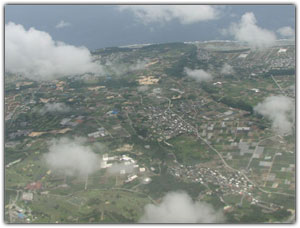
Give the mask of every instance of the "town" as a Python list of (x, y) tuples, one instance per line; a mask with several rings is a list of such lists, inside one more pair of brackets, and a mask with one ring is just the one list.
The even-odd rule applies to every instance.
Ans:
[[(285, 96), (295, 100), (295, 45), (281, 41), (275, 46), (258, 51), (238, 42), (215, 42), (195, 42), (160, 44), (100, 49), (92, 53), (95, 61), (112, 64), (110, 71), (104, 77), (90, 74), (43, 82), (37, 82), (26, 79), (19, 75), (9, 75), (5, 82), (5, 220), (11, 223), (53, 223), (92, 222), (112, 223), (119, 221), (136, 222), (141, 215), (141, 208), (148, 203), (158, 203), (169, 188), (180, 186), (194, 197), (213, 204), (215, 208), (222, 210), (230, 222), (240, 222), (249, 217), (257, 217), (260, 222), (279, 222), (277, 214), (282, 214), (281, 221), (295, 215), (295, 129), (290, 133), (281, 133), (274, 131), (272, 122), (255, 111), (255, 107), (269, 96)], [(44, 156), (49, 150), (49, 140), (63, 138), (84, 139), (82, 144), (95, 153), (100, 160), (95, 171), (83, 177), (63, 175), (45, 165)], [(204, 69), (212, 75), (211, 81), (199, 82), (187, 75), (186, 67)], [(225, 62), (232, 67), (230, 73), (220, 73)], [(115, 72), (113, 64), (126, 66), (124, 72)], [(143, 67), (136, 67), (137, 63)]]

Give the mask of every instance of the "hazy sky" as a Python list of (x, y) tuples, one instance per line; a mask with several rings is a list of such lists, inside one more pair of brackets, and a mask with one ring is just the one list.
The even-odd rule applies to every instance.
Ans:
[(232, 37), (222, 33), (222, 29), (226, 29), (233, 23), (237, 23), (246, 12), (252, 12), (256, 19), (256, 24), (260, 27), (267, 29), (275, 33), (279, 29), (287, 26), (294, 29), (295, 25), (295, 6), (291, 5), (227, 5), (211, 6), (199, 10), (192, 6), (191, 13), (181, 8), (150, 8), (144, 5), (139, 8), (126, 8), (126, 6), (120, 7), (116, 5), (5, 5), (5, 23), (12, 22), (23, 25), (27, 29), (32, 27), (50, 34), (53, 40), (60, 41), (73, 45), (80, 46), (82, 45), (92, 50), (99, 48), (132, 44), (139, 43), (162, 43), (167, 42), (223, 39), (233, 39)]

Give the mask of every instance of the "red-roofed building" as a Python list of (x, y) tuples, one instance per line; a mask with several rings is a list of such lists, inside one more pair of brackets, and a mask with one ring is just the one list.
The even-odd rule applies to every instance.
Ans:
[(75, 122), (80, 123), (84, 122), (82, 121), (84, 120), (78, 119), (76, 120), (75, 121)]
[(37, 182), (33, 182), (28, 184), (27, 185), (25, 188), (25, 189), (30, 190), (38, 190), (42, 188), (42, 183), (38, 181)]

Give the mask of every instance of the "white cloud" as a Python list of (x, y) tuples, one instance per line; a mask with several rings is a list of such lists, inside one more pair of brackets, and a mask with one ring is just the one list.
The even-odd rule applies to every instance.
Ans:
[(190, 77), (194, 79), (198, 82), (207, 81), (211, 81), (213, 77), (212, 76), (211, 74), (201, 69), (195, 70), (193, 70), (188, 68), (184, 68), (184, 72), (186, 73), (188, 77)]
[(216, 19), (218, 18), (219, 12), (216, 7), (208, 5), (123, 5), (118, 7), (121, 10), (128, 10), (132, 11), (134, 15), (139, 21), (145, 24), (154, 22), (159, 23), (164, 23), (176, 19), (182, 24), (190, 24), (199, 22), (204, 21)]
[(5, 25), (5, 71), (11, 73), (20, 74), (32, 80), (52, 80), (61, 77), (67, 76), (80, 75), (87, 72), (96, 73), (102, 72), (101, 66), (93, 62), (91, 54), (87, 48), (83, 47), (77, 47), (54, 41), (48, 33), (31, 28), (29, 30), (25, 30), (23, 26), (11, 22)]
[(70, 26), (72, 25), (68, 22), (63, 21), (65, 20), (61, 20), (55, 27), (59, 29), (62, 28), (64, 28)]
[(221, 70), (221, 74), (228, 75), (235, 73), (234, 72), (234, 70), (232, 66), (226, 63), (222, 66)]
[(193, 201), (187, 193), (183, 192), (170, 192), (163, 198), (161, 203), (157, 205), (151, 204), (146, 205), (144, 214), (139, 221), (141, 223), (216, 223), (220, 223), (225, 221), (222, 211), (216, 211), (210, 204), (203, 202)]
[(53, 113), (62, 113), (69, 112), (70, 110), (70, 108), (68, 106), (63, 103), (47, 103), (40, 111), (41, 114), (44, 114), (48, 112)]
[(286, 27), (282, 27), (277, 30), (277, 34), (278, 33), (283, 37), (293, 38), (295, 34), (295, 33), (294, 29), (288, 26), (284, 26)]
[(62, 138), (58, 140), (53, 140), (49, 148), (49, 152), (44, 155), (44, 158), (49, 168), (54, 171), (65, 175), (72, 176), (78, 176), (83, 177), (96, 171), (100, 166), (100, 160), (97, 154), (96, 154), (88, 147), (83, 144), (85, 141), (81, 138), (76, 138), (73, 140), (66, 138)]
[(276, 36), (273, 32), (258, 26), (257, 23), (255, 16), (252, 12), (246, 12), (241, 18), (240, 22), (238, 23), (232, 23), (228, 30), (221, 30), (223, 34), (223, 36), (226, 32), (234, 37), (235, 40), (242, 42), (244, 42), (253, 47), (258, 48), (270, 47), (274, 44), (276, 40)]
[(262, 102), (258, 104), (254, 107), (254, 111), (264, 116), (270, 120), (272, 121), (272, 126), (273, 130), (277, 132), (279, 134), (289, 134), (291, 133), (293, 128), (293, 124), (295, 117), (294, 113), (295, 109), (293, 100), (291, 98), (287, 97), (280, 95), (282, 96), (272, 96), (268, 97)]
[(131, 72), (132, 72), (145, 69), (146, 68), (146, 64), (150, 61), (146, 60), (138, 60), (134, 63), (132, 64), (128, 64), (120, 63), (117, 57), (116, 59), (110, 60), (105, 63), (106, 71), (108, 73), (113, 73), (118, 76)]

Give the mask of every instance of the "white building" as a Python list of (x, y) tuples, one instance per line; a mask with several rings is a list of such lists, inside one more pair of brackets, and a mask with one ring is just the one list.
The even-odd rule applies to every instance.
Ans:
[(102, 161), (107, 161), (108, 159), (108, 154), (103, 154), (102, 159), (104, 160)]
[(129, 176), (127, 180), (124, 182), (130, 182), (134, 180), (139, 176), (136, 175), (131, 175), (133, 176)]
[(28, 201), (32, 201), (33, 199), (33, 193), (29, 192), (23, 192), (22, 196), (22, 200)]
[(278, 52), (279, 53), (286, 53), (287, 49), (281, 48), (280, 48)]

